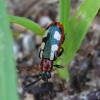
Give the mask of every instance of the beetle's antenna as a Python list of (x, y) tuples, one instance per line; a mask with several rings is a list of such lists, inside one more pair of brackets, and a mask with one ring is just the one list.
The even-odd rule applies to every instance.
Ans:
[(24, 91), (29, 87), (37, 82), (41, 80), (41, 78), (37, 79), (37, 80), (33, 82), (28, 85), (27, 85), (23, 88), (23, 92)]
[(54, 94), (50, 87), (49, 82), (48, 84), (48, 79), (46, 79), (46, 82), (50, 93), (53, 98)]

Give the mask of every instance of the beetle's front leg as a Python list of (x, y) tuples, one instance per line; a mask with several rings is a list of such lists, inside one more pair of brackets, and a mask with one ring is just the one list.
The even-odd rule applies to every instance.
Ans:
[(59, 65), (53, 65), (54, 67), (59, 68), (65, 68), (63, 66)]

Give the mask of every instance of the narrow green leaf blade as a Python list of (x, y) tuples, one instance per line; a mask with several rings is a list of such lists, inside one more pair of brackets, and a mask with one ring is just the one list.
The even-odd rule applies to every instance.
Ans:
[[(60, 22), (63, 24), (64, 28), (64, 33), (66, 34), (68, 31), (69, 24), (69, 20), (70, 6), (70, 0), (60, 0), (59, 4), (60, 6)], [(66, 64), (62, 64), (63, 60), (59, 59), (64, 57), (62, 56), (60, 57), (59, 57), (55, 63), (59, 64), (60, 65), (64, 66), (64, 68), (62, 69), (58, 69), (58, 72), (57, 70), (59, 77), (60, 77), (64, 79), (67, 79), (69, 81), (70, 78), (69, 75), (68, 71), (67, 66)], [(63, 47), (64, 48), (66, 44), (64, 42)]]
[(42, 35), (44, 34), (45, 30), (39, 26), (39, 25), (28, 19), (23, 17), (13, 16), (9, 16), (9, 21), (15, 23), (19, 24), (25, 27), (33, 32), (37, 34)]
[(1, 3), (0, 8), (0, 100), (18, 100), (17, 89), (17, 80), (15, 67), (14, 58), (12, 44), (13, 46), (12, 39), (12, 38), (9, 27), (8, 18), (6, 11), (6, 8), (4, 0), (0, 0), (0, 5)]
[(66, 35), (66, 40), (65, 42), (66, 46), (64, 54), (65, 55), (63, 61), (64, 59), (63, 64), (68, 64), (68, 62), (72, 59), (80, 45), (90, 25), (98, 10), (100, 6), (100, 0), (84, 0), (83, 2), (78, 8), (74, 16), (70, 19), (69, 26), (70, 26), (68, 32), (67, 37)]
[(60, 4), (59, 2), (60, 8), (60, 22), (63, 24), (64, 28), (64, 33), (66, 34), (68, 32), (69, 26), (69, 20), (70, 6), (70, 0), (60, 0)]

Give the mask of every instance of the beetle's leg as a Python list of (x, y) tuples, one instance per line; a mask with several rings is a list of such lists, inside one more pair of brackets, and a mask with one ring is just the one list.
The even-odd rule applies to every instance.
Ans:
[[(61, 50), (58, 56), (58, 57), (61, 56), (63, 54), (64, 50), (61, 46)], [(54, 56), (54, 60), (58, 59), (57, 58), (57, 57), (55, 58)]]
[(63, 66), (59, 65), (53, 65), (54, 67), (59, 68), (65, 68)]
[(64, 35), (64, 36), (62, 44), (64, 43), (67, 33), (65, 34)]
[(61, 52), (60, 50), (59, 56), (61, 56), (63, 54), (64, 50), (61, 46)]
[[(61, 56), (64, 51), (64, 50), (61, 46), (61, 53), (60, 51), (59, 56)], [(67, 34), (67, 32), (64, 36), (62, 44), (63, 44), (64, 41)]]

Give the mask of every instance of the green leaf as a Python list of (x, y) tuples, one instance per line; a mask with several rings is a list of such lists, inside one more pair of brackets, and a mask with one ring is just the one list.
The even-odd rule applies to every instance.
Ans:
[(60, 22), (63, 24), (64, 28), (64, 33), (66, 34), (68, 32), (69, 26), (69, 20), (70, 6), (70, 0), (60, 0), (60, 4), (59, 2), (60, 8)]
[[(62, 24), (63, 24), (65, 29), (65, 34), (67, 31), (68, 35), (67, 33), (66, 38), (63, 46), (64, 50), (64, 54), (61, 56), (62, 62), (59, 58), (57, 61), (57, 63), (58, 63), (62, 65), (66, 66), (73, 57), (78, 49), (88, 29), (93, 19), (98, 11), (98, 10), (100, 6), (100, 0), (84, 0), (81, 5), (77, 8), (76, 12), (69, 21), (69, 16), (68, 16), (69, 12), (68, 8), (67, 10), (65, 10), (64, 6), (65, 8), (65, 4), (69, 7), (67, 4), (70, 4), (68, 3), (66, 4), (66, 0), (60, 0), (60, 20)], [(60, 75), (64, 73), (65, 73), (66, 69), (65, 71), (63, 70), (64, 71), (60, 71)], [(67, 14), (64, 12), (65, 11), (67, 11)], [(67, 17), (65, 17), (66, 15)]]
[(23, 17), (11, 16), (7, 16), (9, 17), (9, 21), (15, 23), (19, 24), (25, 27), (33, 32), (37, 34), (42, 35), (44, 34), (45, 30), (39, 26), (39, 25), (28, 19)]
[[(64, 28), (64, 32), (65, 34), (68, 33), (69, 24), (69, 20), (70, 6), (70, 0), (60, 0), (60, 4), (59, 2), (60, 8), (60, 22), (63, 24)], [(64, 61), (60, 59), (63, 59), (63, 55), (60, 57), (59, 57), (55, 63), (59, 64), (60, 65), (64, 66), (64, 68), (62, 69), (58, 69), (58, 72), (57, 70), (59, 77), (61, 77), (63, 79), (67, 79), (69, 81), (70, 78), (69, 75), (67, 67), (67, 64), (63, 64), (62, 62)], [(64, 43), (62, 47), (64, 48), (66, 44)]]
[(12, 38), (9, 27), (8, 18), (6, 11), (6, 8), (4, 0), (0, 0), (0, 5), (1, 3), (0, 8), (0, 100), (18, 100), (17, 87), (17, 80), (15, 66), (14, 59), (13, 50), (12, 46), (13, 46)]
[(98, 11), (98, 10), (100, 6), (100, 0), (84, 0), (82, 4), (78, 7), (76, 12), (72, 18), (70, 19), (69, 24), (69, 28), (68, 33), (66, 37), (65, 43), (66, 45), (64, 55), (65, 55), (63, 59), (63, 64), (68, 64), (71, 59), (72, 59), (79, 47), (89, 27), (93, 19)]

